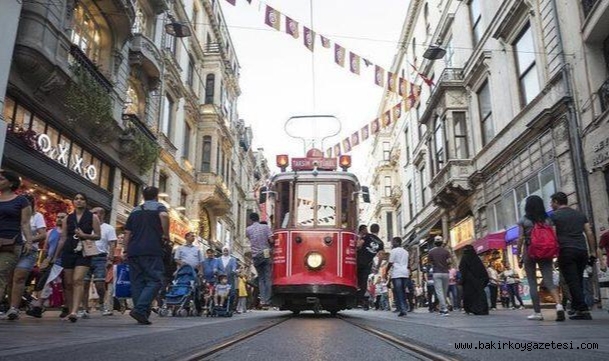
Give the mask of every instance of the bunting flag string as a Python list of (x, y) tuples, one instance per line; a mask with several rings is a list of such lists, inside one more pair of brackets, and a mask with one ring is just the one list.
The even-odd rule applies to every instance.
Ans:
[[(341, 67), (345, 68), (345, 58), (348, 51), (349, 55), (349, 69), (351, 73), (361, 76), (361, 60), (367, 68), (374, 65), (374, 83), (379, 86), (400, 95), (403, 98), (411, 99), (411, 101), (406, 103), (407, 107), (418, 102), (418, 98), (413, 100), (410, 98), (419, 96), (420, 92), (412, 91), (414, 84), (404, 78), (403, 69), (401, 78), (397, 73), (387, 72), (383, 67), (376, 65), (368, 59), (346, 49), (329, 38), (318, 33), (312, 29), (302, 25), (303, 43), (311, 52), (315, 52), (315, 46), (316, 36), (319, 36), (323, 48), (330, 49), (332, 44), (334, 44), (334, 62)], [(298, 21), (284, 14), (260, 0), (257, 5), (260, 12), (263, 4), (265, 7), (265, 24), (273, 28), (278, 31), (281, 31), (281, 21), (282, 15), (285, 19), (285, 33), (295, 39), (300, 37), (300, 30), (301, 26)], [(409, 64), (429, 87), (434, 86), (434, 81), (418, 71), (414, 65)], [(237, 0), (225, 0), (235, 7)], [(252, 4), (252, 0), (247, 0), (248, 4)]]

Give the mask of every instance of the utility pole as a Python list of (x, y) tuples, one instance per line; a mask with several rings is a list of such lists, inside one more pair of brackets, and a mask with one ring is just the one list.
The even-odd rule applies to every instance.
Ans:
[(22, 5), (22, 0), (10, 0), (4, 1), (0, 13), (0, 24), (2, 24), (3, 34), (0, 38), (0, 49), (4, 49), (0, 53), (0, 160), (2, 160), (7, 128), (4, 119), (4, 102), (12, 60), (13, 51), (19, 22)]

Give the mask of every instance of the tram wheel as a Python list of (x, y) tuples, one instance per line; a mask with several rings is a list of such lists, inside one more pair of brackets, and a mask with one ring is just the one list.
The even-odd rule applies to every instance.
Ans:
[(332, 317), (337, 317), (338, 313), (338, 310), (330, 310), (330, 313)]
[(292, 310), (293, 315), (299, 315), (301, 311), (299, 310)]

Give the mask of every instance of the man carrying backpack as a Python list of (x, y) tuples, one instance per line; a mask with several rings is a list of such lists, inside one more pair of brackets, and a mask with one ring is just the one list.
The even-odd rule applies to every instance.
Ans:
[(583, 213), (573, 209), (568, 206), (568, 198), (566, 194), (562, 192), (557, 192), (551, 196), (551, 205), (554, 212), (551, 217), (556, 229), (559, 246), (559, 255), (558, 260), (560, 271), (565, 279), (572, 297), (572, 309), (576, 313), (568, 318), (576, 320), (592, 320), (588, 307), (585, 302), (583, 286), (583, 275), (585, 268), (589, 261), (594, 262), (598, 256), (596, 242), (587, 218)]

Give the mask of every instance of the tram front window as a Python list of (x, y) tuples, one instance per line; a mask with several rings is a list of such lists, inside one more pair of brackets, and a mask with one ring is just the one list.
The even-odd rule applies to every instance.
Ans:
[(297, 186), (296, 201), (296, 225), (302, 227), (331, 227), (335, 226), (337, 222), (336, 191), (336, 185), (332, 184), (300, 184)]

